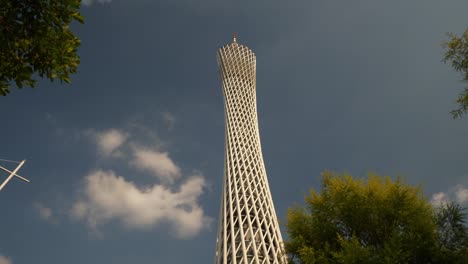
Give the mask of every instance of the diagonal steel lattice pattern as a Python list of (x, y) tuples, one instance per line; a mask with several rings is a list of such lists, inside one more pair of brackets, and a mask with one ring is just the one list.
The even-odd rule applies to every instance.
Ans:
[(219, 49), (217, 55), (223, 89), (225, 108), (225, 156), (224, 179), (216, 249), (215, 264), (282, 264), (286, 263), (282, 248), (282, 239), (268, 183), (262, 155), (257, 117), (256, 94), (256, 58), (254, 53), (248, 48), (237, 43), (235, 36), (232, 44), (226, 45)]

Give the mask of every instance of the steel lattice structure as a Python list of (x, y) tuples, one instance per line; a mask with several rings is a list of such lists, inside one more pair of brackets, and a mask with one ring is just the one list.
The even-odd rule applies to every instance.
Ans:
[(215, 264), (281, 264), (286, 263), (282, 248), (282, 239), (269, 187), (261, 149), (257, 116), (256, 95), (256, 56), (248, 47), (238, 44), (234, 35), (232, 44), (226, 45), (219, 49), (217, 55), (222, 83), (224, 98), (225, 120), (225, 156), (224, 179), (216, 249)]

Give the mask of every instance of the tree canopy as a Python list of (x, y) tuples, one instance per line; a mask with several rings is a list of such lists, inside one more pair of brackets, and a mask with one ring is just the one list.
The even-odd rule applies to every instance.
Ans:
[(464, 210), (460, 205), (453, 202), (444, 204), (439, 208), (436, 209), (436, 218), (438, 238), (438, 247), (436, 252), (438, 252), (438, 259), (446, 263), (468, 263), (468, 229), (466, 220)]
[[(458, 36), (452, 33), (448, 33), (449, 39), (445, 44), (446, 50), (445, 56), (443, 60), (445, 62), (450, 62), (452, 66), (457, 72), (461, 72), (463, 76), (463, 81), (468, 81), (468, 29), (466, 29), (462, 35)], [(468, 86), (464, 91), (460, 93), (456, 101), (458, 104), (458, 109), (451, 111), (454, 118), (459, 118), (468, 113)]]
[[(288, 210), (287, 232), (290, 240), (285, 243), (285, 249), (291, 263), (311, 264), (320, 263), (467, 263), (467, 246), (460, 237), (467, 237), (466, 229), (460, 231), (460, 222), (463, 227), (464, 216), (460, 207), (456, 207), (452, 212), (447, 211), (446, 207), (442, 207), (439, 212), (445, 212), (448, 217), (442, 217), (423, 196), (420, 187), (409, 186), (399, 179), (393, 181), (389, 178), (370, 174), (367, 180), (355, 179), (349, 175), (340, 175), (325, 171), (323, 175), (322, 189), (320, 193), (312, 189), (310, 195), (306, 197), (306, 208), (296, 207)], [(449, 235), (447, 239), (442, 239), (444, 233), (442, 226), (449, 230), (455, 231), (456, 235)], [(454, 212), (458, 214), (458, 218), (453, 219)], [(450, 257), (451, 262), (445, 262)]]
[(77, 51), (80, 41), (69, 28), (69, 24), (74, 20), (83, 23), (83, 19), (79, 12), (81, 0), (0, 0), (0, 95), (7, 95), (10, 91), (10, 86), (14, 84), (19, 88), (26, 86), (34, 87), (38, 77), (47, 78), (52, 81), (56, 79), (69, 83), (71, 74), (76, 72), (80, 61)]

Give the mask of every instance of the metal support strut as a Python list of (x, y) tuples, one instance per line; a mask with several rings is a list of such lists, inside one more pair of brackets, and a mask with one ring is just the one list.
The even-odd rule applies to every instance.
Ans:
[(27, 160), (22, 160), (24, 161), (19, 162), (18, 166), (12, 171), (9, 170), (1, 166), (0, 165), (0, 169), (8, 173), (9, 173), (9, 175), (5, 181), (0, 185), (0, 192), (8, 182), (15, 176), (24, 181), (29, 183), (30, 181), (27, 179), (17, 174), (17, 173), (22, 166), (23, 166), (26, 161)]

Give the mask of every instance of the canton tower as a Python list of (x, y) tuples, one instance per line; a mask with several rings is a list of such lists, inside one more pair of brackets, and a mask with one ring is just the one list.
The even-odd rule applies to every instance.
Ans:
[(248, 47), (238, 44), (234, 34), (232, 43), (224, 46), (218, 50), (217, 56), (224, 97), (225, 127), (225, 158), (223, 188), (216, 248), (215, 264), (282, 264), (286, 263), (282, 248), (282, 239), (268, 182), (261, 149), (257, 115), (256, 96), (256, 56)]

